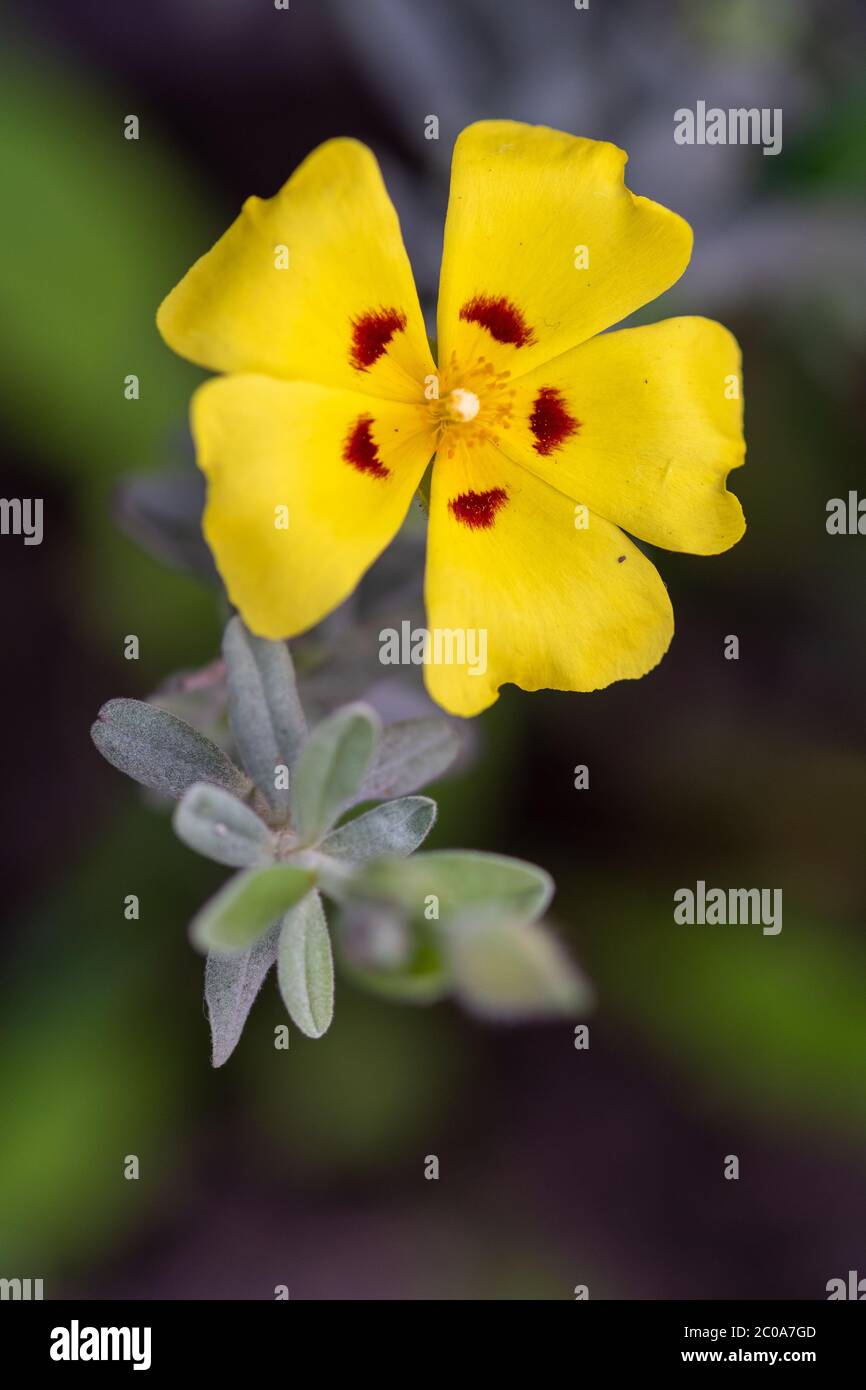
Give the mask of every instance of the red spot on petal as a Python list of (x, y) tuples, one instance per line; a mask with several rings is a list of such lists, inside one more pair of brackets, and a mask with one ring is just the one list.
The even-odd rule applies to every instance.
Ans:
[(393, 308), (381, 308), (352, 319), (352, 340), (351, 365), (359, 371), (366, 371), (382, 356), (395, 333), (406, 328), (407, 321), (405, 313)]
[(374, 423), (372, 417), (365, 415), (359, 418), (349, 433), (344, 443), (343, 452), (343, 459), (359, 471), (383, 479), (390, 476), (390, 471), (381, 461), (376, 443), (372, 436), (371, 428)]
[(482, 492), (469, 491), (449, 500), (449, 509), (457, 521), (471, 529), (488, 529), (493, 525), (496, 515), (507, 500), (507, 491), (501, 487)]
[(479, 295), (464, 304), (459, 313), (460, 320), (476, 323), (486, 329), (497, 342), (521, 347), (535, 342), (535, 336), (520, 310), (504, 296), (498, 297)]
[(529, 418), (529, 426), (535, 437), (534, 449), (541, 455), (549, 455), (580, 429), (581, 422), (570, 414), (561, 392), (551, 387), (542, 387), (539, 391)]

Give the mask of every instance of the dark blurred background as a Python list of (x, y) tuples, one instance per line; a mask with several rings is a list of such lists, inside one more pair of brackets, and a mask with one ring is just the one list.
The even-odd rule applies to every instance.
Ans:
[[(866, 100), (863, 79), (863, 8), (853, 0), (747, 0), (573, 5), (555, 0), (294, 0), (286, 13), (267, 0), (80, 0), (74, 5), (3, 4), (0, 20), (0, 323), (3, 495), (45, 498), (44, 544), (2, 537), (4, 815), (0, 1115), (0, 1276), (44, 1277), (47, 1297), (271, 1298), (278, 1283), (299, 1299), (570, 1298), (577, 1283), (599, 1298), (823, 1298), (828, 1279), (866, 1268), (866, 946), (864, 537), (826, 534), (826, 501), (863, 486)], [(556, 875), (555, 921), (598, 992), (588, 1051), (575, 1051), (571, 1024), (494, 1030), (445, 1005), (412, 1011), (339, 987), (335, 1025), (324, 1041), (272, 1048), (281, 1005), (271, 980), (228, 1067), (211, 1072), (200, 966), (184, 926), (221, 875), (176, 842), (165, 816), (95, 754), (87, 727), (106, 697), (147, 694), (172, 671), (212, 659), (223, 614), (214, 588), (159, 563), (117, 529), (111, 499), (123, 475), (180, 464), (188, 396), (201, 375), (171, 355), (154, 328), (156, 304), (253, 192), (269, 196), (322, 138), (350, 133), (375, 148), (400, 213), (426, 310), (433, 309), (451, 142), (472, 118), (513, 117), (616, 141), (630, 152), (629, 186), (682, 212), (695, 227), (695, 257), (683, 280), (639, 321), (687, 311), (721, 318), (742, 340), (748, 463), (733, 479), (750, 523), (745, 540), (721, 558), (657, 555), (679, 626), (671, 652), (652, 676), (593, 696), (505, 692), (475, 726), (476, 762), (441, 788), (436, 844), (495, 849), (537, 860)], [(672, 893), (700, 878), (712, 885), (783, 888), (784, 928), (674, 926)], [(702, 99), (710, 106), (782, 107), (784, 148), (675, 146), (673, 111)], [(123, 400), (123, 376), (140, 375), (141, 400)], [(126, 894), (141, 895), (141, 921), (123, 919)], [(128, 633), (140, 636), (141, 660), (122, 659)], [(424, 1181), (426, 1154), (439, 1155), (441, 1180)], [(123, 1180), (126, 1154), (139, 1155), (141, 1179)], [(122, 138), (128, 113), (140, 116), (139, 142)], [(727, 634), (740, 636), (740, 661), (722, 657)], [(578, 763), (590, 766), (590, 790), (572, 788)], [(728, 1154), (740, 1156), (740, 1180), (723, 1179)], [(426, 115), (439, 116), (440, 140), (424, 140)]]

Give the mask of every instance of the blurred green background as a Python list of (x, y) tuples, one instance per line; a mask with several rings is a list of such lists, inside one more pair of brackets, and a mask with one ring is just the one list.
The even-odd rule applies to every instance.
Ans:
[[(161, 0), (139, 7), (86, 0), (76, 6), (4, 4), (0, 16), (0, 185), (4, 193), (0, 295), (4, 496), (45, 497), (45, 542), (36, 548), (3, 537), (5, 760), (3, 983), (0, 1020), (0, 1276), (44, 1277), (47, 1297), (270, 1298), (277, 1283), (299, 1298), (569, 1298), (580, 1283), (595, 1297), (822, 1298), (827, 1281), (866, 1261), (866, 962), (864, 538), (826, 535), (826, 501), (863, 486), (866, 113), (862, 7), (851, 2), (624, 3), (577, 12), (565, 2), (293, 0), (288, 13), (243, 0)], [(125, 474), (186, 465), (186, 401), (200, 374), (171, 355), (153, 326), (156, 304), (253, 192), (269, 196), (315, 143), (334, 134), (357, 135), (375, 147), (399, 209), (427, 311), (433, 304), (451, 141), (468, 119), (509, 115), (619, 142), (630, 152), (629, 186), (686, 214), (695, 229), (695, 260), (681, 283), (641, 319), (688, 311), (722, 318), (744, 346), (748, 460), (733, 480), (750, 524), (744, 542), (719, 559), (657, 555), (677, 613), (678, 634), (664, 664), (646, 680), (587, 697), (513, 690), (474, 725), (475, 762), (440, 789), (436, 844), (493, 849), (537, 860), (556, 876), (555, 921), (598, 992), (588, 1051), (575, 1051), (571, 1025), (494, 1030), (443, 1006), (412, 1011), (339, 988), (334, 1029), (323, 1041), (272, 1048), (281, 1004), (271, 979), (227, 1068), (211, 1072), (200, 962), (185, 938), (187, 920), (222, 875), (177, 844), (164, 814), (97, 758), (87, 727), (106, 697), (146, 694), (172, 672), (215, 656), (224, 610), (213, 586), (159, 563), (120, 532), (111, 513), (114, 490)], [(673, 110), (696, 103), (783, 108), (783, 153), (673, 145)], [(671, 895), (696, 883), (783, 888), (784, 929), (676, 927)], [(141, 920), (123, 919), (126, 894), (141, 896)], [(127, 633), (140, 636), (141, 660), (123, 661)], [(426, 114), (439, 114), (440, 141), (423, 140)], [(573, 767), (589, 765), (590, 790), (573, 790)], [(124, 400), (124, 376), (140, 376), (141, 400)], [(425, 1155), (440, 1157), (440, 1182), (424, 1181)], [(126, 1154), (139, 1155), (140, 1181), (123, 1180)], [(139, 115), (141, 139), (123, 140), (126, 114)], [(723, 1180), (727, 1154), (740, 1156), (740, 1181)], [(729, 633), (740, 636), (740, 661), (722, 658)]]

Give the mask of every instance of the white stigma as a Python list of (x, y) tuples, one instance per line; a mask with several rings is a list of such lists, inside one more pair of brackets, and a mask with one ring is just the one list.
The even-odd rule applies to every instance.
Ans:
[(480, 408), (479, 397), (473, 392), (458, 387), (449, 393), (447, 407), (449, 415), (454, 419), (461, 422), (469, 422), (477, 416)]

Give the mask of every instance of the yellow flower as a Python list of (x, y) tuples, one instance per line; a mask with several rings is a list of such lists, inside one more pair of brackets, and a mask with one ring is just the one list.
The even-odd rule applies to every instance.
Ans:
[(433, 454), (425, 601), (430, 631), (487, 633), (487, 670), (440, 661), (424, 666), (429, 694), (449, 712), (470, 717), (495, 702), (501, 683), (584, 692), (645, 674), (659, 662), (673, 635), (672, 604), (655, 567), (623, 533), (671, 550), (713, 555), (733, 545), (745, 531), (741, 506), (724, 481), (744, 457), (739, 350), (728, 330), (703, 318), (685, 317), (607, 334), (607, 329), (673, 285), (688, 265), (693, 235), (683, 218), (624, 188), (625, 154), (613, 145), (508, 121), (484, 121), (466, 128), (455, 144), (438, 305), (439, 367), (434, 364), (397, 218), (372, 153), (353, 139), (335, 139), (315, 149), (273, 199), (250, 198), (223, 238), (197, 262), (159, 308), (158, 325), (169, 346), (194, 362), (225, 374), (198, 389), (191, 410), (198, 460), (209, 481), (204, 529), (231, 598), (254, 633), (277, 640), (309, 629), (345, 598), (398, 530)]

